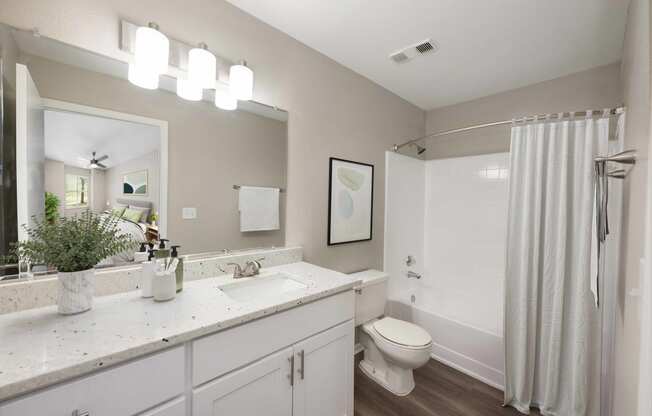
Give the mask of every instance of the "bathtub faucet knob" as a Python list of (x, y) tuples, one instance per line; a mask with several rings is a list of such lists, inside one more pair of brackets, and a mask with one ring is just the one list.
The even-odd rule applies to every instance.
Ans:
[(412, 278), (421, 279), (422, 275), (414, 272), (412, 271), (408, 271), (407, 273), (407, 277), (410, 278)]

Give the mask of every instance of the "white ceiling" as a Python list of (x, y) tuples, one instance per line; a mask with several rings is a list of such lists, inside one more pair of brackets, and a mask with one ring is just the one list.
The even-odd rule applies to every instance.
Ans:
[(64, 162), (67, 165), (83, 168), (88, 168), (88, 162), (82, 159), (90, 160), (93, 151), (97, 152), (97, 158), (107, 154), (109, 158), (101, 162), (109, 168), (118, 165), (135, 158), (157, 151), (160, 147), (160, 133), (158, 127), (112, 119), (75, 113), (46, 110), (44, 119), (45, 141), (45, 158)]
[[(464, 101), (554, 78), (617, 61), (621, 58), (628, 0), (311, 0), (226, 0), (238, 7), (426, 110)], [(440, 50), (434, 54), (425, 55), (406, 64), (395, 64), (387, 58), (390, 53), (430, 37), (439, 44)]]

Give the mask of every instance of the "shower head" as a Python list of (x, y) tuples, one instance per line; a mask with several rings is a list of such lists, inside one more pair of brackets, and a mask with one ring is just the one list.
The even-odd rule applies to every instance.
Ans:
[(417, 155), (419, 155), (423, 154), (426, 150), (426, 148), (419, 145), (415, 143), (412, 143), (412, 145), (416, 148), (417, 152)]

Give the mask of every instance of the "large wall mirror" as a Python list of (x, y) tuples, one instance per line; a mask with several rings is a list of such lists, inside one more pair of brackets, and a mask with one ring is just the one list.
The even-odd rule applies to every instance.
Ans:
[[(67, 217), (89, 210), (101, 215), (118, 215), (120, 230), (143, 242), (165, 238), (180, 246), (183, 254), (208, 254), (231, 250), (284, 245), (287, 148), (287, 112), (255, 102), (243, 102), (238, 110), (226, 111), (216, 108), (209, 96), (198, 102), (186, 101), (175, 94), (175, 80), (162, 75), (159, 90), (145, 90), (128, 82), (128, 64), (31, 33), (0, 24), (1, 160), (0, 248), (3, 256), (9, 254), (12, 243), (29, 237), (22, 227), (34, 218)], [(277, 205), (273, 210), (271, 224), (255, 226), (243, 214), (247, 204), (256, 204), (256, 196), (245, 198), (241, 195), (248, 186), (278, 190)], [(119, 266), (133, 262), (133, 253), (126, 252), (106, 260), (99, 267)], [(18, 269), (5, 260), (0, 278), (4, 282), (15, 281)]]

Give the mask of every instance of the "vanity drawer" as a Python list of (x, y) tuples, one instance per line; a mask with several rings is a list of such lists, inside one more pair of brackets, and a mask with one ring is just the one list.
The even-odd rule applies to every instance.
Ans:
[(0, 416), (53, 415), (70, 416), (76, 411), (87, 411), (90, 416), (101, 416), (132, 415), (153, 407), (183, 393), (185, 382), (185, 358), (184, 347), (179, 347), (103, 371), (103, 372), (51, 387), (37, 393), (0, 405)]
[(351, 290), (241, 325), (197, 340), (192, 343), (193, 353), (193, 386), (197, 386), (279, 350), (350, 319), (354, 318), (354, 294)]

